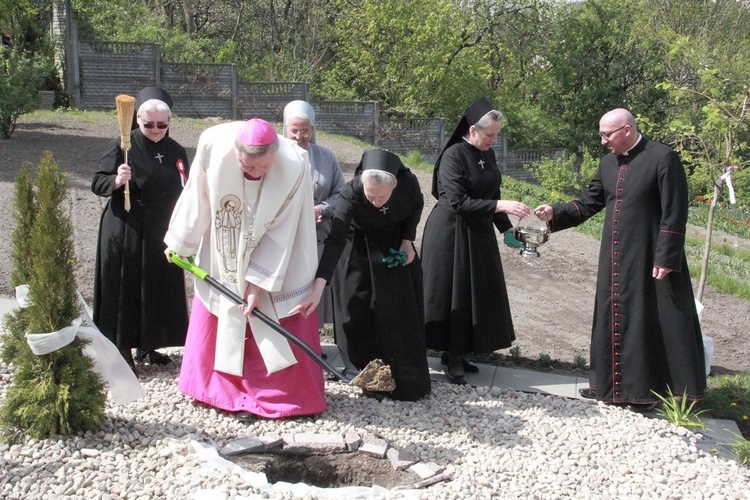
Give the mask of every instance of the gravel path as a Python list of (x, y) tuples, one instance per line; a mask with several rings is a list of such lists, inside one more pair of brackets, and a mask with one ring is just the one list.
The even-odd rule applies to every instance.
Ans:
[[(702, 436), (657, 419), (586, 401), (481, 387), (474, 388), (434, 382), (431, 397), (415, 403), (376, 400), (360, 397), (359, 388), (327, 381), (328, 411), (318, 417), (243, 424), (224, 414), (196, 404), (176, 391), (177, 363), (165, 367), (142, 367), (140, 379), (148, 394), (145, 399), (119, 407), (107, 407), (107, 420), (98, 431), (68, 438), (54, 437), (40, 441), (29, 439), (18, 445), (0, 445), (0, 497), (11, 499), (206, 498), (353, 498), (350, 492), (267, 484), (252, 474), (224, 466), (208, 453), (248, 434), (291, 433), (371, 433), (444, 468), (454, 478), (418, 491), (402, 492), (362, 489), (368, 497), (443, 499), (470, 498), (725, 498), (750, 499), (750, 470), (733, 461), (710, 456), (695, 446)], [(10, 367), (0, 364), (0, 396), (4, 396), (10, 380)], [(172, 349), (168, 351), (179, 364), (181, 349)]]

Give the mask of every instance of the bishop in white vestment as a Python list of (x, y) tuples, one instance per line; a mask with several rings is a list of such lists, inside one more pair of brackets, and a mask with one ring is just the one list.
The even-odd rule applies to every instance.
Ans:
[(307, 153), (294, 142), (278, 135), (268, 121), (253, 119), (246, 122), (233, 122), (212, 127), (202, 133), (186, 187), (175, 208), (165, 240), (169, 249), (182, 256), (195, 256), (196, 264), (248, 302), (249, 308), (238, 307), (199, 279), (195, 280), (195, 295), (185, 347), (178, 387), (184, 394), (215, 407), (234, 413), (240, 420), (254, 417), (276, 418), (322, 413), (326, 408), (322, 370), (309, 356), (249, 313), (255, 307), (274, 319), (318, 352), (320, 348), (317, 318), (289, 314), (310, 288), (317, 268), (317, 252), (310, 169)]

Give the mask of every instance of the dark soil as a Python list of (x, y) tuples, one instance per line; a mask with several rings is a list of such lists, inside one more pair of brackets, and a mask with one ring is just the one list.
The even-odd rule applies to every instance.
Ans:
[(411, 472), (395, 470), (388, 459), (380, 459), (356, 452), (319, 455), (242, 454), (226, 458), (247, 470), (265, 473), (270, 484), (280, 481), (293, 482), (303, 482), (309, 485), (325, 488), (349, 486), (379, 486), (390, 489), (399, 486), (411, 485), (420, 481), (420, 477)]

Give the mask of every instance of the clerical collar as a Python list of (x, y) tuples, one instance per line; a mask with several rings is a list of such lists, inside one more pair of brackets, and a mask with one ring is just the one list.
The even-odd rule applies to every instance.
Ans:
[(622, 154), (622, 156), (629, 156), (630, 152), (631, 151), (639, 144), (642, 138), (642, 134), (639, 133), (637, 140), (632, 147)]

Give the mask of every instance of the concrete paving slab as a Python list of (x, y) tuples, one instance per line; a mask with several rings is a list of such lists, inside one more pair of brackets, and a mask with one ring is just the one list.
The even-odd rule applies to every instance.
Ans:
[(534, 392), (569, 397), (576, 397), (576, 391), (577, 377), (546, 373), (522, 369), (515, 369), (504, 367), (497, 367), (492, 385), (498, 387), (528, 392)]
[(472, 386), (485, 386), (490, 387), (492, 384), (495, 376), (496, 368), (494, 365), (478, 364), (479, 372), (475, 373), (466, 373), (465, 378), (468, 384)]
[(723, 458), (730, 459), (736, 459), (734, 451), (731, 445), (739, 440), (738, 436), (742, 437), (740, 431), (735, 421), (731, 420), (724, 420), (709, 418), (700, 418), (706, 427), (702, 430), (698, 430), (705, 438), (697, 442), (697, 447), (702, 450), (709, 453), (714, 453)]

